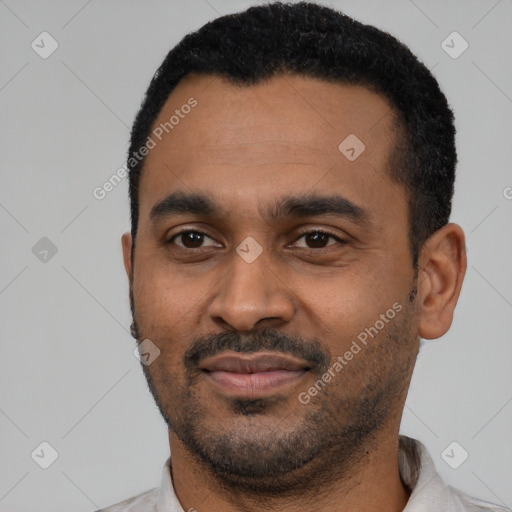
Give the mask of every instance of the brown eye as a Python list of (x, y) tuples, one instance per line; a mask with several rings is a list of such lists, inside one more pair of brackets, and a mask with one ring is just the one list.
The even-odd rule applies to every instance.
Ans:
[[(344, 245), (345, 241), (331, 233), (319, 230), (315, 230), (304, 233), (300, 236), (298, 240), (304, 238), (306, 245), (301, 247), (312, 249), (321, 249), (333, 245), (338, 242)], [(335, 240), (331, 243), (327, 243), (329, 239)]]
[[(190, 230), (185, 230), (187, 231), (182, 231), (173, 236), (167, 243), (174, 243), (178, 246), (187, 249), (195, 249), (200, 248), (206, 239), (212, 240), (209, 236), (204, 233), (198, 231)], [(178, 243), (175, 243), (175, 240), (180, 240), (182, 244)]]

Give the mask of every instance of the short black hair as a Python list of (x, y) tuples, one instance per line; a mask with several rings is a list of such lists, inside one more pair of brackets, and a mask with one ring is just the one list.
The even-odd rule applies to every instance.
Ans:
[(405, 187), (409, 210), (409, 235), (413, 264), (416, 269), (420, 248), (430, 235), (448, 223), (454, 189), (456, 162), (454, 116), (434, 76), (405, 45), (389, 34), (370, 25), (363, 24), (338, 11), (310, 2), (289, 3), (276, 2), (249, 8), (245, 11), (220, 17), (206, 24), (198, 30), (185, 36), (167, 55), (151, 81), (132, 128), (128, 162), (133, 246), (133, 258), (138, 222), (138, 190), (145, 159), (129, 158), (145, 145), (158, 115), (172, 91), (185, 76), (191, 73), (218, 75), (239, 86), (250, 86), (269, 79), (279, 73), (287, 72), (344, 84), (362, 85), (384, 96), (392, 106), (397, 128), (395, 146), (389, 161), (391, 178)]

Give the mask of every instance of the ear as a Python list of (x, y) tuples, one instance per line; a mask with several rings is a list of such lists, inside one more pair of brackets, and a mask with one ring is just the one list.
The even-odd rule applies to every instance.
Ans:
[(132, 259), (131, 255), (132, 247), (132, 238), (131, 233), (128, 232), (123, 234), (121, 239), (122, 245), (124, 265), (128, 278), (131, 282), (133, 276), (132, 271)]
[(467, 264), (464, 231), (456, 224), (450, 223), (437, 231), (426, 241), (421, 251), (419, 262), (418, 289), (419, 325), (419, 335), (425, 339), (435, 339), (440, 337), (448, 331), (452, 323), (454, 310), (459, 296), (466, 271)]

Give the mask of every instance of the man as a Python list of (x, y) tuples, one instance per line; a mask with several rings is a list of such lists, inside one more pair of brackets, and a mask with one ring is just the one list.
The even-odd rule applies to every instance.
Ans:
[(129, 278), (133, 336), (138, 340), (142, 366), (150, 389), (168, 427), (171, 456), (164, 466), (161, 486), (105, 510), (109, 511), (339, 511), (392, 512), (500, 510), (442, 482), (423, 444), (399, 434), (400, 421), (421, 338), (435, 339), (449, 331), (466, 269), (465, 243), (462, 228), (449, 222), (456, 161), (452, 112), (431, 73), (396, 38), (332, 10), (308, 2), (291, 5), (274, 3), (215, 20), (184, 38), (168, 55), (152, 80), (133, 127), (129, 159), (132, 227), (122, 238), (125, 267)]

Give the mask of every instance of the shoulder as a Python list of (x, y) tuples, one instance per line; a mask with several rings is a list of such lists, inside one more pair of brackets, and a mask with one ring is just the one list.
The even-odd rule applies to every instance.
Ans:
[(156, 507), (159, 491), (158, 487), (153, 489), (149, 490), (103, 509), (94, 512), (156, 512)]
[(399, 436), (399, 455), (398, 460), (401, 479), (411, 492), (409, 501), (404, 512), (417, 512), (427, 510), (440, 510), (454, 512), (512, 512), (508, 509), (469, 495), (445, 482), (437, 471), (433, 460), (424, 444), (417, 440), (406, 436)]
[(453, 495), (460, 503), (462, 510), (469, 512), (511, 512), (511, 509), (500, 506), (477, 498), (470, 496), (463, 492), (451, 486), (448, 486)]

